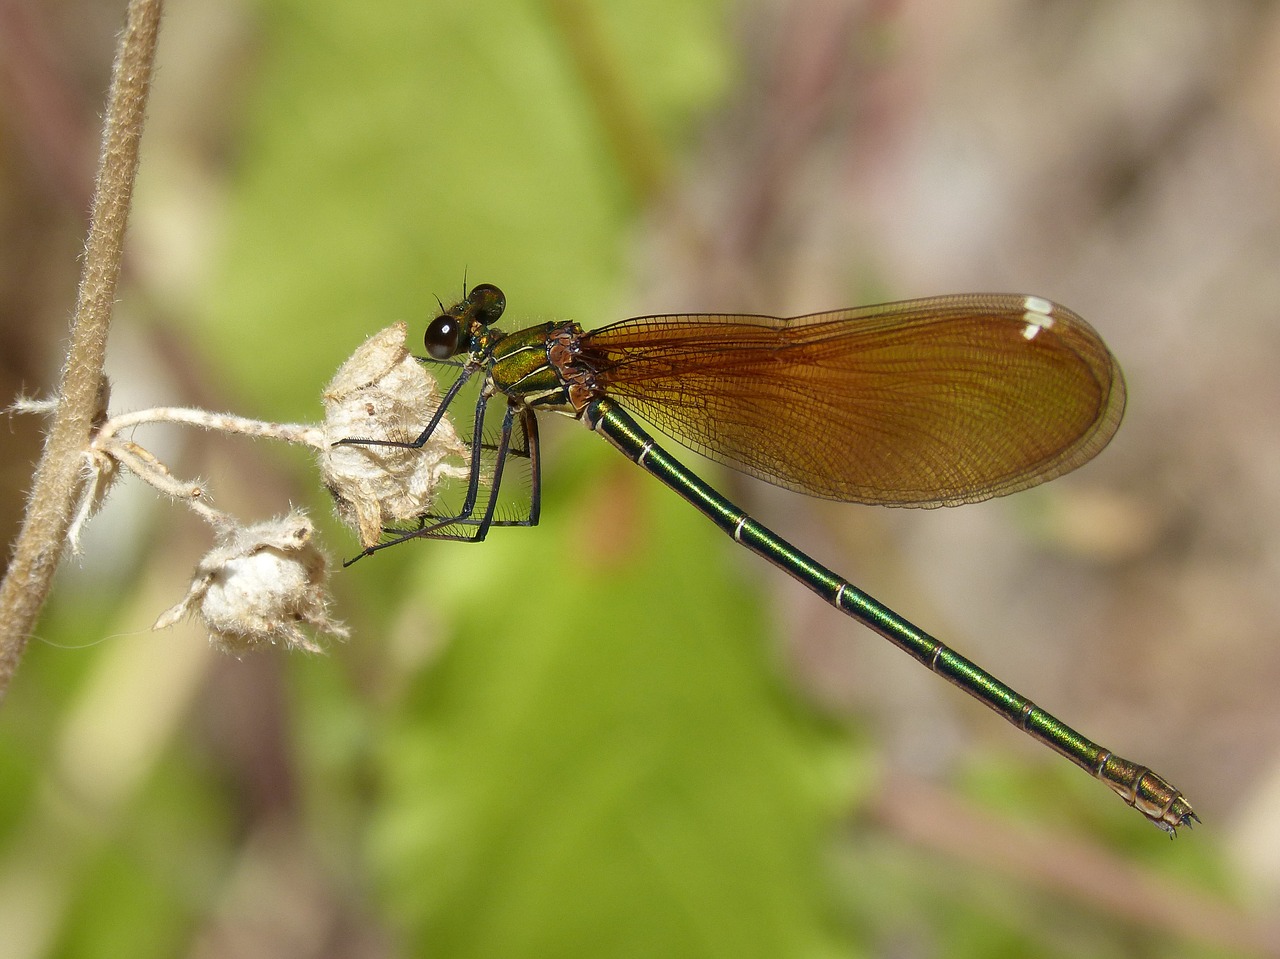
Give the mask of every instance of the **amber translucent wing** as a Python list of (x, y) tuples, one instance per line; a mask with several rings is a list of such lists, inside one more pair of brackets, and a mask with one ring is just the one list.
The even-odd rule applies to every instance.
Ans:
[(932, 507), (972, 502), (1024, 489), (1068, 472), (1094, 457), (1112, 437), (1123, 415), (1125, 391), (1121, 370), (1098, 334), (1075, 313), (1036, 296), (981, 294), (937, 297), (792, 318), (720, 315), (654, 316), (626, 320), (586, 334), (583, 342), (605, 392), (690, 448), (780, 486), (831, 499), (887, 505)]

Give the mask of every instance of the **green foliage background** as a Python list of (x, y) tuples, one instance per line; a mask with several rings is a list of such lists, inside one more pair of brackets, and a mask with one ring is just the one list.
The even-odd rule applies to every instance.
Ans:
[[(393, 605), (405, 591), (432, 613), (417, 628), (449, 636), (440, 660), (408, 681), (368, 736), (379, 794), (367, 821), (371, 875), (408, 941), (439, 955), (818, 955), (838, 950), (818, 868), (819, 840), (846, 787), (835, 739), (785, 693), (769, 661), (765, 610), (711, 528), (688, 530), (686, 509), (629, 477), (630, 466), (587, 435), (563, 431), (547, 466), (544, 523), (533, 531), (504, 531), (479, 548), (429, 546), (353, 568), (344, 585), (358, 603)], [(459, 293), (463, 277), (500, 283), (509, 298), (508, 325), (551, 315), (603, 321), (624, 275), (627, 238), (641, 201), (621, 174), (569, 57), (551, 4), (426, 4), (282, 3), (267, 11), (271, 50), (244, 155), (227, 266), (203, 326), (243, 387), (269, 405), (304, 403), (317, 372), (372, 327), (406, 316), (418, 332), (435, 299)], [(600, 8), (613, 64), (672, 149), (725, 83), (730, 60), (716, 5), (671, 3)], [(606, 541), (619, 524), (635, 528), (624, 544)], [(294, 344), (287, 373), (279, 363), (281, 343)], [(400, 564), (392, 591), (383, 589), (389, 563)], [(377, 643), (366, 625), (356, 642)], [(271, 318), (248, 328), (237, 317)]]
[[(405, 590), (432, 613), (419, 626), (449, 636), (438, 663), (410, 679), (371, 733), (369, 755), (381, 792), (368, 820), (371, 874), (407, 939), (442, 955), (677, 955), (700, 941), (727, 955), (778, 955), (826, 942), (815, 865), (822, 807), (831, 805), (834, 784), (806, 772), (824, 741), (769, 680), (758, 613), (706, 537), (683, 537), (678, 509), (641, 491), (639, 525), (651, 530), (628, 555), (595, 540), (606, 519), (572, 521), (572, 509), (614, 468), (603, 457), (569, 451), (548, 464), (546, 521), (539, 530), (496, 536), (481, 549), (429, 547), (388, 561), (403, 565), (395, 591), (380, 589), (387, 572), (370, 562), (351, 571), (349, 592), (377, 607)], [(282, 3), (266, 11), (271, 50), (244, 155), (233, 234), (237, 238), (205, 328), (234, 338), (219, 353), (239, 358), (232, 373), (250, 390), (267, 383), (285, 406), (307, 399), (317, 366), (391, 318), (411, 318), (417, 333), (436, 295), (449, 299), (467, 279), (500, 282), (518, 316), (603, 317), (622, 274), (627, 229), (638, 204), (617, 172), (546, 7), (536, 3), (449, 4)], [(710, 100), (726, 59), (708, 6), (615, 10), (619, 68), (644, 78), (645, 107), (678, 131)], [(297, 345), (292, 383), (278, 363), (282, 342)], [(247, 332), (235, 317), (270, 317)], [(378, 642), (366, 624), (356, 642)]]
[[(566, 420), (545, 425), (544, 519), (538, 529), (498, 531), (482, 546), (412, 543), (335, 576), (339, 610), (355, 637), (325, 658), (261, 658), (189, 668), (215, 675), (197, 696), (191, 724), (171, 741), (148, 742), (129, 721), (126, 696), (95, 712), (93, 696), (121, 686), (111, 677), (147, 675), (147, 662), (36, 646), (6, 709), (0, 800), (8, 864), (40, 864), (6, 873), (12, 916), (44, 881), (59, 894), (32, 900), (60, 914), (45, 955), (154, 957), (236, 951), (237, 935), (262, 927), (290, 944), (315, 933), (317, 954), (489, 957), (949, 955), (1134, 955), (1134, 938), (1122, 924), (869, 830), (859, 803), (878, 785), (873, 758), (858, 736), (798, 700), (778, 666), (769, 590), (779, 582), (597, 439)], [(605, 133), (598, 103), (568, 49), (576, 4), (524, 0), (476, 3), (393, 0), (265, 0), (257, 6), (252, 75), (239, 81), (244, 122), (233, 143), (224, 247), (197, 307), (180, 316), (184, 336), (245, 415), (315, 419), (320, 385), (370, 332), (403, 318), (417, 337), (436, 302), (477, 281), (498, 283), (508, 295), (508, 325), (564, 317), (592, 326), (617, 318), (638, 217), (653, 198)], [(723, 2), (588, 4), (597, 43), (650, 137), (635, 146), (656, 169), (677, 163), (736, 81), (737, 55)], [(992, 766), (971, 770), (968, 792), (992, 806), (1063, 822), (1154, 858), (1136, 816), (1111, 800), (1067, 766)], [(43, 626), (55, 644), (137, 623), (175, 599), (158, 587), (126, 596), (110, 581), (74, 580)], [(117, 761), (109, 724), (138, 752), (141, 782), (115, 785), (75, 764), (86, 755)], [(228, 762), (220, 738), (256, 737), (285, 774), (254, 777)], [(1160, 860), (1194, 876), (1213, 875), (1207, 854), (1184, 842)], [(289, 486), (320, 515), (328, 508), (307, 477)], [(349, 554), (351, 537), (329, 522), (324, 538)], [(52, 705), (72, 715), (61, 732), (46, 722)], [(98, 818), (77, 813), (62, 791), (98, 810)], [(1174, 955), (1173, 944), (1146, 940), (1149, 955)], [(847, 849), (835, 842), (842, 821), (855, 834)], [(185, 569), (187, 553), (156, 565)]]

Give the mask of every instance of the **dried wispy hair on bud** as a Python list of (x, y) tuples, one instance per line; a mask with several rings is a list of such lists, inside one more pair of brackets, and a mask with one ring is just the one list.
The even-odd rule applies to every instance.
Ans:
[(325, 413), (323, 431), (326, 442), (320, 456), (320, 467), (340, 518), (358, 533), (362, 545), (367, 548), (379, 543), (385, 528), (416, 520), (430, 511), (441, 481), (467, 477), (466, 459), (469, 451), (447, 419), (442, 420), (423, 448), (411, 448), (368, 445), (332, 445), (340, 440), (352, 438), (413, 442), (438, 407), (441, 397), (436, 381), (425, 370), (421, 362), (405, 349), (406, 325), (402, 322), (381, 330), (358, 348), (339, 370), (323, 394)]
[(152, 628), (163, 629), (189, 614), (197, 616), (210, 633), (211, 641), (227, 652), (240, 653), (273, 644), (311, 652), (322, 651), (307, 629), (345, 639), (349, 631), (328, 615), (327, 562), (313, 542), (314, 528), (304, 512), (296, 509), (285, 516), (247, 527), (231, 526), (219, 534), (219, 543), (198, 563), (188, 592), (182, 601), (161, 615)]

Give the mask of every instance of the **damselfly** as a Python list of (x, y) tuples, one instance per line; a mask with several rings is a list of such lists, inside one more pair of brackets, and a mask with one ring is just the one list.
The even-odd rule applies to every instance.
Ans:
[[(974, 502), (1035, 486), (1085, 464), (1109, 442), (1122, 418), (1126, 393), (1120, 367), (1097, 333), (1075, 313), (1037, 296), (993, 294), (943, 296), (783, 319), (749, 315), (665, 315), (633, 318), (588, 332), (574, 322), (548, 322), (508, 334), (495, 327), (506, 306), (501, 290), (483, 283), (429, 324), (424, 338), (429, 361), (454, 365), (459, 373), (417, 440), (407, 443), (351, 438), (350, 444), (419, 447), (426, 444), (466, 383), (478, 379), (467, 489), (460, 508), (397, 531), (362, 555), (414, 538), (482, 541), (493, 526), (532, 526), (538, 522), (541, 490), (536, 412), (553, 411), (576, 417), (747, 548), (1111, 787), (1120, 797), (1169, 834), (1199, 820), (1188, 801), (1162, 777), (1097, 745), (757, 522), (664, 450), (630, 414), (638, 415), (691, 449), (784, 488), (837, 501), (932, 508)], [(527, 500), (515, 516), (498, 510), (504, 475), (516, 468), (527, 483)], [(487, 406), (501, 398), (501, 426), (485, 431)]]

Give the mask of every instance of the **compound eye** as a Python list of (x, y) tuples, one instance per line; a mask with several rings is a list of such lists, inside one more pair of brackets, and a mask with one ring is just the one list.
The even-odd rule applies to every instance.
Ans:
[(473, 288), (468, 296), (467, 300), (477, 319), (483, 325), (489, 326), (500, 318), (505, 308), (505, 296), (499, 288), (490, 284), (480, 284)]
[(430, 357), (437, 360), (444, 360), (460, 353), (461, 322), (453, 316), (444, 314), (437, 317), (428, 325), (424, 337), (425, 348)]

